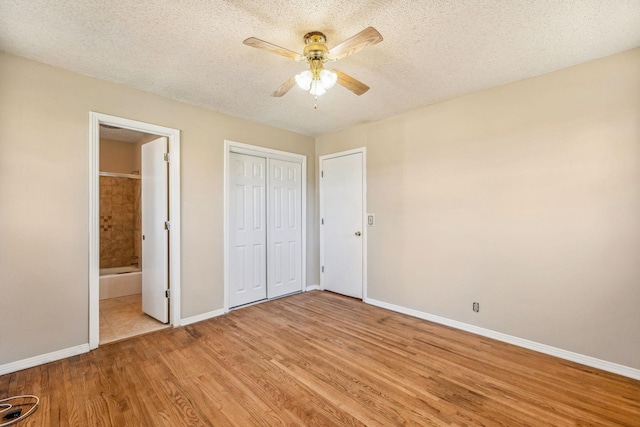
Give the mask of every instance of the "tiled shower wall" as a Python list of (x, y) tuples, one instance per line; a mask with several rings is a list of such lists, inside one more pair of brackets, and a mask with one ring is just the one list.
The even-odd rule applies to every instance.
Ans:
[(140, 266), (141, 258), (141, 226), (140, 179), (120, 177), (100, 176), (100, 268), (106, 268), (133, 265), (134, 264)]

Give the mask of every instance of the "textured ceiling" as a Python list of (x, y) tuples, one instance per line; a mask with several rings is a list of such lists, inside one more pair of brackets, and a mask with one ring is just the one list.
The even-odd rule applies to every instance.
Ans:
[[(640, 46), (640, 0), (448, 0), (400, 1), (378, 0), (272, 1), (142, 0), (84, 1), (36, 0), (22, 1), (0, 0), (0, 49), (5, 52), (126, 85), (213, 110), (313, 136), (325, 134), (501, 84), (538, 75)], [(337, 85), (319, 98), (317, 111), (313, 109), (314, 98), (296, 87), (280, 99), (269, 95), (291, 76), (305, 69), (307, 65), (241, 44), (244, 39), (253, 36), (301, 53), (304, 33), (316, 30), (326, 33), (328, 49), (371, 25), (383, 35), (384, 41), (338, 62), (336, 67), (369, 85), (372, 90), (359, 97)]]

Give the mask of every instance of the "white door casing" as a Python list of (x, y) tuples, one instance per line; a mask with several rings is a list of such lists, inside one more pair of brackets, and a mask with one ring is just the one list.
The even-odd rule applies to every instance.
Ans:
[(169, 264), (168, 256), (169, 230), (165, 229), (165, 223), (169, 220), (168, 213), (168, 166), (165, 160), (165, 155), (167, 151), (167, 138), (162, 137), (142, 145), (141, 150), (141, 163), (142, 189), (141, 193), (142, 215), (142, 311), (164, 323), (169, 321), (168, 309), (169, 301), (165, 293), (169, 288), (168, 274)]
[(365, 247), (364, 208), (365, 204), (364, 149), (320, 157), (321, 180), (320, 185), (321, 249), (321, 288), (357, 298), (363, 298), (365, 279)]
[(267, 250), (266, 241), (267, 230), (266, 225), (266, 159), (243, 154), (232, 153), (230, 157), (229, 183), (230, 187), (229, 198), (230, 211), (229, 224), (229, 242), (230, 246), (229, 261), (229, 296), (231, 308), (267, 298), (266, 257)]
[(142, 132), (167, 137), (171, 156), (169, 164), (169, 210), (171, 214), (171, 238), (169, 243), (170, 263), (170, 269), (169, 273), (172, 292), (170, 310), (170, 322), (174, 327), (181, 326), (181, 238), (180, 153), (180, 130), (101, 113), (89, 112), (89, 289), (89, 349), (96, 349), (99, 344), (99, 237), (99, 167), (100, 125), (103, 124)]
[(301, 213), (301, 165), (298, 163), (274, 159), (268, 159), (269, 170), (268, 215), (268, 270), (267, 288), (269, 298), (274, 298), (302, 290), (302, 268), (301, 250), (302, 236)]

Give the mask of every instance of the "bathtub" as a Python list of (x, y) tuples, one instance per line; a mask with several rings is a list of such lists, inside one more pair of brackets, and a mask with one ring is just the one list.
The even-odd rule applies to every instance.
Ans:
[(142, 272), (137, 266), (124, 266), (123, 267), (103, 268), (100, 269), (99, 285), (100, 288), (99, 295), (100, 300), (136, 294), (140, 294), (142, 290)]

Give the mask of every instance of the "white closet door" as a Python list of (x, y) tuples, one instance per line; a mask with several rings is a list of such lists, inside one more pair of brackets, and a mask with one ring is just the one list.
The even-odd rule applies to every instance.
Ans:
[(302, 264), (302, 254), (301, 245), (302, 241), (301, 194), (301, 164), (292, 162), (269, 159), (269, 184), (268, 219), (269, 225), (267, 254), (268, 258), (268, 297), (273, 298), (302, 290), (301, 268)]
[(230, 249), (229, 258), (229, 299), (230, 307), (235, 307), (267, 298), (266, 279), (266, 214), (265, 210), (266, 170), (266, 159), (237, 153), (230, 153), (229, 230)]

